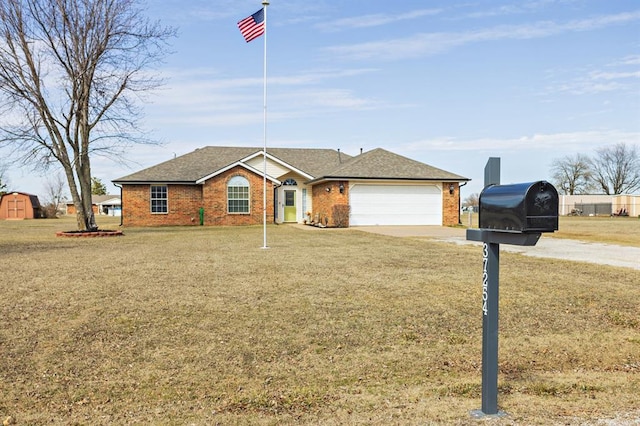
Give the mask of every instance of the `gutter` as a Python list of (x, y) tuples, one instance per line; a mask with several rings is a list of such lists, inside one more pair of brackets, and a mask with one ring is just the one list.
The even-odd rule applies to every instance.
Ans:
[(460, 188), (468, 184), (469, 181), (465, 181), (463, 184), (459, 185), (459, 199), (458, 218), (458, 224), (461, 225), (462, 225), (461, 218), (461, 212), (460, 214), (461, 208), (461, 193)]
[(123, 189), (122, 185), (112, 182), (116, 187), (120, 188), (120, 192), (121, 208), (120, 221), (120, 225), (118, 226), (122, 227), (123, 225), (124, 206), (123, 201), (122, 193)]
[(471, 180), (465, 178), (461, 179), (453, 178), (422, 178), (400, 177), (372, 177), (350, 176), (324, 176), (306, 182), (304, 183), (313, 185), (327, 181), (336, 181), (340, 180), (347, 181), (359, 180), (366, 181), (388, 181), (425, 182), (439, 182), (448, 181), (467, 182)]
[(273, 213), (274, 211), (273, 219), (273, 223), (277, 225), (277, 221), (278, 207), (276, 204), (277, 196), (276, 198), (277, 190), (277, 189), (284, 185), (281, 183), (278, 184), (273, 186)]

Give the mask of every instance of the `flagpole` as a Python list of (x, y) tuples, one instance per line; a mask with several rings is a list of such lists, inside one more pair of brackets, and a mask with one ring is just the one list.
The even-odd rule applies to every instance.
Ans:
[[(263, 142), (264, 146), (263, 155), (263, 245), (262, 249), (267, 249), (267, 228), (266, 224), (267, 212), (267, 184), (266, 180), (267, 172), (267, 157), (266, 159), (267, 151), (267, 7), (269, 4), (269, 0), (263, 0), (262, 2), (264, 14), (264, 49), (263, 72)], [(274, 198), (274, 209), (276, 208)]]

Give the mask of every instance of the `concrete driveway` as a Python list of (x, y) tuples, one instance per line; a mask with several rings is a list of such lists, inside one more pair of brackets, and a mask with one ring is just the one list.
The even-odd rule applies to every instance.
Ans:
[[(640, 270), (640, 248), (599, 243), (593, 243), (581, 241), (548, 237), (543, 234), (536, 246), (530, 247), (517, 246), (502, 244), (500, 248), (505, 251), (520, 253), (524, 255), (545, 258), (552, 258), (630, 268)], [(435, 240), (462, 245), (474, 244), (479, 246), (483, 243), (466, 240), (466, 229), (435, 226), (361, 226), (349, 228), (356, 230), (384, 235), (399, 237), (423, 237)]]

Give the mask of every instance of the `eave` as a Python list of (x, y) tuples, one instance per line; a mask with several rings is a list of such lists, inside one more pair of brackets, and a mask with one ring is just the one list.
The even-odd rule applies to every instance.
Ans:
[(320, 183), (332, 181), (390, 181), (413, 182), (466, 182), (472, 180), (467, 178), (460, 178), (456, 179), (448, 178), (422, 178), (400, 177), (369, 177), (347, 176), (323, 176), (306, 182), (306, 184), (314, 185)]

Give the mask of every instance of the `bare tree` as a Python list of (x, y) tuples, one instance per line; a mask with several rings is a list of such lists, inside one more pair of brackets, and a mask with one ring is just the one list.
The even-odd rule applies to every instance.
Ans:
[(160, 61), (166, 52), (166, 41), (175, 34), (174, 30), (146, 20), (135, 0), (1, 0), (0, 6), (0, 142), (11, 144), (13, 156), (23, 163), (45, 168), (57, 162), (62, 166), (77, 213), (78, 230), (97, 230), (91, 204), (91, 157), (96, 154), (116, 158), (129, 144), (149, 142), (142, 136), (138, 125), (140, 116), (139, 97), (162, 82), (148, 74), (149, 69)]
[(464, 207), (477, 207), (479, 204), (479, 194), (477, 193), (472, 193), (464, 199), (463, 203), (462, 203)]
[(571, 195), (588, 193), (593, 187), (591, 179), (591, 171), (590, 160), (586, 155), (578, 154), (566, 156), (553, 161), (551, 167), (551, 174), (554, 184), (560, 193)]
[(45, 210), (46, 216), (52, 218), (57, 217), (60, 205), (66, 201), (66, 197), (64, 193), (67, 186), (65, 180), (64, 175), (60, 173), (57, 173), (50, 176), (50, 179), (44, 183), (44, 188), (46, 192), (46, 199)]
[(628, 145), (624, 143), (619, 143), (615, 145), (598, 149), (595, 156), (591, 159), (591, 165), (593, 172), (593, 179), (605, 194), (616, 195), (614, 194), (632, 193), (640, 189), (640, 153), (636, 145)]
[(5, 166), (0, 165), (0, 196), (4, 195), (7, 191), (8, 185), (8, 181), (5, 177)]

